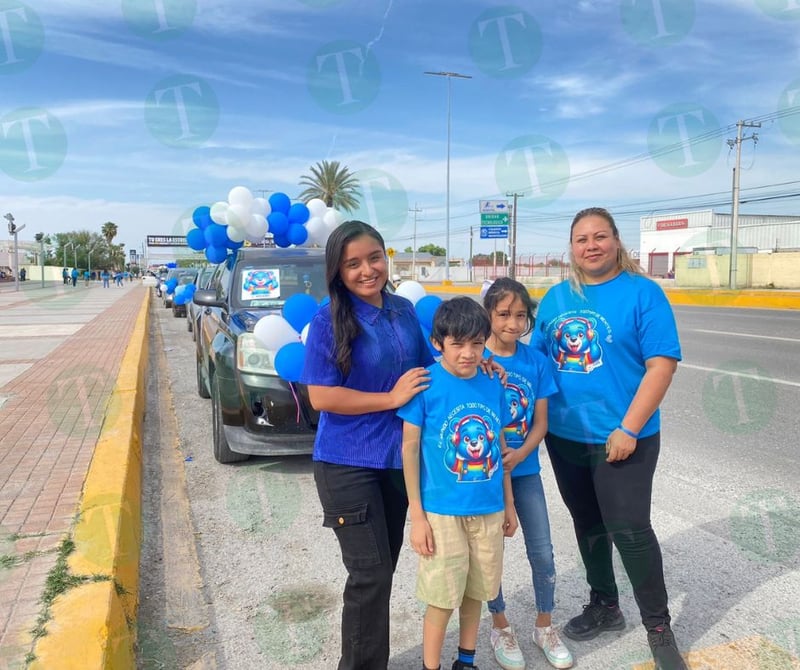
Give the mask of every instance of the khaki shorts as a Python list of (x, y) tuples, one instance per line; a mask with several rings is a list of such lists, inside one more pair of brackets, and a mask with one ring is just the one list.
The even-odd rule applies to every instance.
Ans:
[(503, 529), (504, 511), (476, 516), (457, 516), (426, 513), (427, 518), (432, 530), (434, 545), (434, 555), (420, 557), (417, 582), (416, 595), (423, 603), (444, 609), (454, 609), (460, 606), (464, 596), (480, 601), (490, 601), (497, 597), (501, 583), (504, 534)]

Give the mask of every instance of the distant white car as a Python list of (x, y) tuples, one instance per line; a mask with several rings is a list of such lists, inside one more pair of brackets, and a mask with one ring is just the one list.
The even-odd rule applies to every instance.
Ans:
[(155, 287), (158, 285), (158, 281), (156, 277), (152, 275), (147, 275), (143, 277), (142, 282), (143, 286), (150, 287)]

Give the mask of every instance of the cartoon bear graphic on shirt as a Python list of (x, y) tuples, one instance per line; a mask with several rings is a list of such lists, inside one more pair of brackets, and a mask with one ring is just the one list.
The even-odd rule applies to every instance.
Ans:
[(467, 481), (483, 481), (491, 479), (492, 475), (498, 468), (501, 462), (501, 456), (497, 437), (487, 419), (478, 415), (471, 414), (453, 421), (450, 426), (450, 435), (444, 457), (445, 464), (449, 470), (456, 474), (458, 482)]
[(602, 350), (599, 344), (596, 329), (597, 323), (595, 319), (583, 317), (568, 317), (559, 323), (554, 330), (551, 348), (551, 355), (558, 365), (559, 371), (587, 373), (602, 365)]

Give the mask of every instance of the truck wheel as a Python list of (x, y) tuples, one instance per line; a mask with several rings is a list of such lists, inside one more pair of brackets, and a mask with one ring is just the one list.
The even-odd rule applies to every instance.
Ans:
[(219, 463), (226, 464), (243, 461), (250, 457), (246, 454), (241, 454), (230, 450), (224, 434), (220, 394), (219, 387), (216, 374), (211, 374), (211, 383), (212, 417), (213, 449), (214, 456)]

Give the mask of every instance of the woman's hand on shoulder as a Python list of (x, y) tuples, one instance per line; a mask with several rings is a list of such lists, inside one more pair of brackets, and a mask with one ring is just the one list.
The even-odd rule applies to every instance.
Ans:
[(425, 367), (416, 367), (410, 369), (399, 378), (392, 389), (389, 393), (393, 407), (398, 408), (403, 406), (418, 393), (428, 388), (430, 384), (430, 372)]

